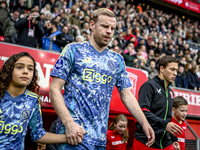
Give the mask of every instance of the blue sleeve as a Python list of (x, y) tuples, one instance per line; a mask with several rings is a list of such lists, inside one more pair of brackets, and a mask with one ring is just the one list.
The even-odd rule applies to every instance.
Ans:
[(132, 86), (129, 78), (128, 73), (125, 66), (124, 60), (121, 55), (119, 58), (119, 72), (118, 79), (116, 84), (118, 91), (122, 91), (122, 90)]
[(66, 81), (67, 81), (67, 80), (72, 69), (73, 65), (74, 58), (75, 48), (72, 44), (68, 44), (63, 50), (60, 56), (55, 64), (53, 69), (51, 73), (52, 78), (53, 77), (57, 77), (62, 79)]
[(34, 110), (33, 116), (32, 117), (28, 125), (28, 126), (30, 133), (32, 141), (36, 141), (38, 140), (46, 134), (46, 132), (44, 128), (43, 127), (43, 123), (41, 111), (41, 107), (38, 101), (37, 101), (33, 110)]

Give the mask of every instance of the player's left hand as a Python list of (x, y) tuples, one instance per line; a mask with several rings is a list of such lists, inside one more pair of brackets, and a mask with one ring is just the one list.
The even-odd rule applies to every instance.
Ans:
[(154, 131), (148, 122), (146, 123), (144, 123), (142, 127), (143, 127), (143, 130), (146, 135), (148, 139), (148, 143), (147, 141), (146, 146), (150, 147), (151, 146), (152, 146), (155, 141), (155, 135)]
[(180, 150), (180, 146), (178, 142), (174, 142), (172, 143), (173, 145), (174, 150)]

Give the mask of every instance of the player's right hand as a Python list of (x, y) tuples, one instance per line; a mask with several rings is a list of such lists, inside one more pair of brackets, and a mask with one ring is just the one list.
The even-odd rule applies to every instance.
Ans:
[(82, 128), (84, 127), (82, 127), (73, 121), (71, 121), (66, 125), (64, 126), (66, 127), (65, 134), (67, 139), (67, 143), (71, 145), (79, 145), (77, 144), (82, 143), (83, 137), (84, 134), (86, 133), (84, 129)]
[(180, 135), (178, 134), (182, 134), (183, 130), (180, 126), (172, 122), (169, 122), (166, 127), (166, 131), (170, 133), (175, 136)]

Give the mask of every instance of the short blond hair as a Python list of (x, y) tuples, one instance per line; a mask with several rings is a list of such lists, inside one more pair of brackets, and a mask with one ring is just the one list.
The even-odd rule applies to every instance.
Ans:
[(106, 8), (101, 8), (96, 10), (93, 12), (93, 16), (92, 19), (96, 24), (98, 17), (98, 16), (103, 15), (111, 17), (115, 17), (116, 19), (116, 15), (110, 10)]

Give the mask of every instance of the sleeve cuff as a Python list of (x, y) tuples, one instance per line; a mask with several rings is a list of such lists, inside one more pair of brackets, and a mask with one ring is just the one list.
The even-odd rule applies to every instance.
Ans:
[(161, 123), (162, 128), (164, 128), (164, 130), (169, 122), (168, 121), (164, 121), (164, 119)]

